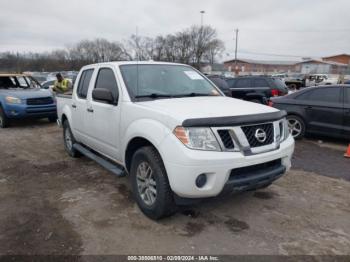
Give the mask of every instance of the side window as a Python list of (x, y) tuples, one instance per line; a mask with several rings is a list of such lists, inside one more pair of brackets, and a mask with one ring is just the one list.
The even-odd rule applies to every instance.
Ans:
[(118, 88), (117, 83), (114, 72), (111, 69), (107, 68), (101, 68), (99, 71), (96, 81), (95, 86), (96, 90), (98, 88), (102, 88), (109, 89), (112, 93), (114, 98), (117, 98), (118, 96)]
[(252, 86), (255, 87), (267, 87), (269, 86), (266, 80), (264, 79), (253, 79), (252, 82)]
[(350, 104), (350, 87), (347, 87), (344, 89), (345, 93), (345, 102), (346, 104)]
[(313, 91), (308, 91), (304, 92), (301, 94), (297, 96), (296, 97), (297, 100), (310, 100), (310, 96), (312, 92)]
[(250, 79), (241, 79), (237, 80), (237, 82), (235, 86), (237, 88), (245, 88), (250, 87)]
[(227, 79), (226, 81), (229, 87), (230, 88), (234, 88), (236, 81), (235, 79)]
[(79, 81), (77, 92), (79, 98), (86, 99), (89, 86), (90, 81), (94, 70), (93, 69), (83, 70), (81, 77)]
[(314, 89), (309, 98), (309, 100), (316, 101), (326, 102), (333, 103), (340, 103), (340, 100), (341, 88), (337, 87), (331, 87), (327, 88), (324, 88)]

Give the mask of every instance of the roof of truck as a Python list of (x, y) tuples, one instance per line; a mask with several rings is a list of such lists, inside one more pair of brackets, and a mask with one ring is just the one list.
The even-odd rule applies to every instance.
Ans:
[(0, 77), (8, 77), (23, 76), (29, 76), (27, 74), (15, 73), (0, 73)]
[[(92, 64), (89, 66), (98, 65), (117, 65), (115, 66), (124, 65), (133, 65), (140, 64), (138, 65), (151, 64), (158, 64), (175, 65), (184, 65), (186, 64), (175, 63), (167, 62), (155, 61), (150, 60), (146, 61), (115, 61), (107, 62)], [(186, 66), (188, 66), (187, 64)]]

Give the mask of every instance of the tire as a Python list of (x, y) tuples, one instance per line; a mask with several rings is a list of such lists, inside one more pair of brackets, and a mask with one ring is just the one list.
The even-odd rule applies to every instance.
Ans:
[(52, 117), (48, 117), (49, 122), (54, 123), (57, 121), (57, 117), (55, 116), (50, 116)]
[(131, 165), (130, 174), (133, 195), (139, 207), (144, 214), (153, 220), (157, 220), (171, 215), (176, 212), (176, 206), (174, 200), (173, 193), (171, 189), (163, 162), (159, 154), (153, 146), (146, 146), (137, 150), (133, 156)]
[(0, 107), (0, 128), (5, 128), (9, 126), (9, 120), (6, 115), (1, 106)]
[(306, 128), (304, 120), (300, 117), (295, 115), (288, 115), (287, 117), (288, 125), (290, 132), (294, 138), (295, 139), (300, 139), (304, 137)]
[(75, 149), (73, 147), (74, 143), (76, 143), (76, 141), (71, 131), (70, 125), (69, 124), (67, 120), (63, 122), (63, 134), (64, 146), (66, 151), (71, 157), (76, 158), (81, 156), (81, 153)]

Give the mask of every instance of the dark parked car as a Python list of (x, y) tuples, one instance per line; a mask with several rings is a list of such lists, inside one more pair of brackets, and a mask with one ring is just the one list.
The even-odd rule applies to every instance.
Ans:
[(208, 75), (210, 76), (206, 76), (225, 94), (225, 95), (231, 97), (232, 95), (232, 93), (229, 87), (227, 82), (226, 81), (225, 77), (216, 75)]
[(287, 111), (288, 115), (287, 118), (289, 127), (293, 137), (297, 139), (303, 137), (305, 133), (310, 133), (348, 139), (350, 140), (350, 85), (340, 85), (328, 86), (311, 87), (280, 98), (274, 98), (270, 101), (270, 105), (279, 109)]
[(228, 78), (226, 80), (230, 88), (232, 97), (258, 103), (267, 104), (270, 97), (281, 96), (288, 94), (288, 88), (281, 79), (276, 77), (260, 76), (244, 76), (246, 77)]

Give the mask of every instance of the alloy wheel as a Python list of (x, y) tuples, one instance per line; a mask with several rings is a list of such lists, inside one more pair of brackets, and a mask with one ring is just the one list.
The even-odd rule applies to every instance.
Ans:
[(302, 132), (302, 125), (298, 120), (293, 118), (289, 118), (288, 120), (288, 124), (289, 130), (293, 137), (298, 137)]
[(154, 204), (156, 200), (157, 195), (156, 182), (151, 166), (146, 162), (143, 162), (138, 165), (136, 177), (138, 191), (141, 198), (146, 205), (150, 206)]
[(73, 144), (70, 132), (68, 128), (65, 131), (65, 142), (68, 150), (71, 151), (73, 146)]

